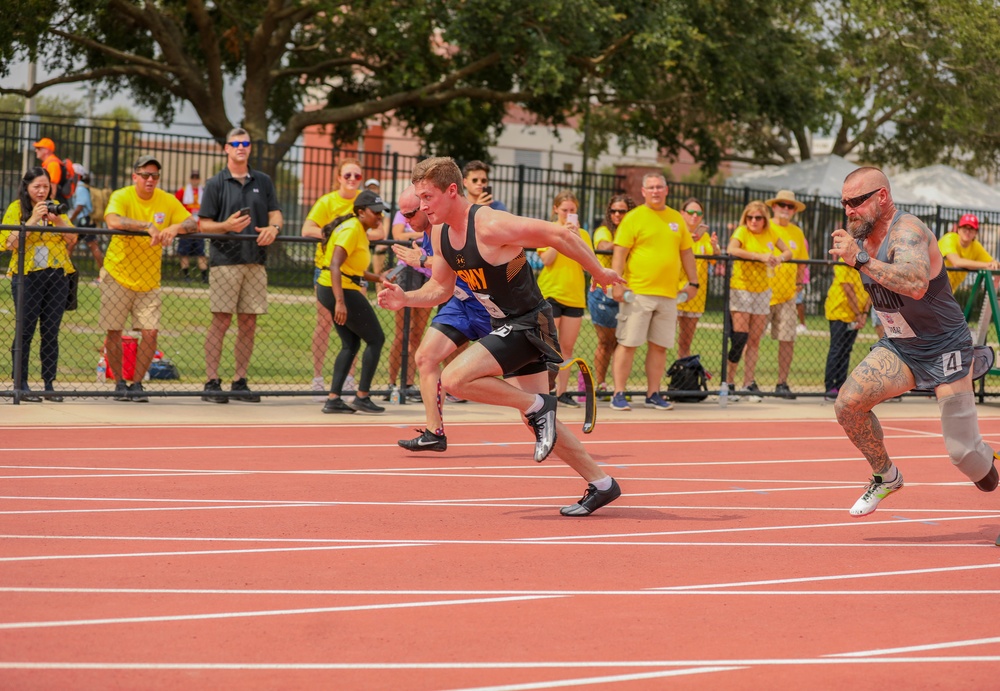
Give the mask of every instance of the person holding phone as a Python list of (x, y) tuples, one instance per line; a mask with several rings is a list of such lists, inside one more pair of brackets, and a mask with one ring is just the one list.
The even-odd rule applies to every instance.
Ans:
[[(210, 244), (210, 264), (209, 303), (213, 318), (205, 340), (206, 380), (202, 400), (215, 403), (227, 403), (231, 399), (247, 402), (260, 402), (260, 396), (251, 391), (247, 383), (247, 376), (255, 340), (257, 317), (267, 312), (267, 275), (265, 267), (268, 249), (281, 231), (283, 220), (274, 185), (269, 176), (249, 166), (251, 139), (245, 128), (234, 128), (226, 135), (225, 149), (227, 165), (206, 183), (204, 198), (199, 211), (201, 232), (209, 234), (243, 236), (243, 239), (214, 238)], [(229, 396), (223, 395), (219, 373), (223, 344), (234, 314), (237, 318), (237, 336), (234, 348), (235, 370)]]
[[(561, 350), (564, 360), (571, 359), (581, 327), (586, 305), (586, 280), (583, 268), (579, 263), (567, 256), (560, 254), (554, 247), (541, 247), (536, 250), (544, 266), (538, 274), (537, 282), (543, 296), (551, 305)], [(578, 215), (579, 202), (570, 190), (563, 190), (554, 197), (552, 208), (552, 214), (554, 223), (579, 236), (584, 243), (592, 249), (590, 234), (579, 226)], [(580, 407), (579, 401), (567, 392), (569, 371), (564, 369), (557, 374), (555, 393), (559, 404), (571, 407)]]
[(504, 204), (493, 197), (493, 189), (489, 182), (490, 167), (482, 161), (472, 160), (463, 167), (463, 184), (467, 200), (471, 203), (490, 207), (495, 210), (504, 211), (508, 210)]

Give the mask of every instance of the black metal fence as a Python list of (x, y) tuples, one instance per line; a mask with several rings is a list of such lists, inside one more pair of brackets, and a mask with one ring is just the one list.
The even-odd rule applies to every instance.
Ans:
[[(376, 151), (349, 151), (317, 147), (296, 147), (280, 161), (256, 160), (253, 165), (272, 170), (285, 220), (285, 232), (270, 250), (267, 264), (269, 309), (259, 320), (248, 379), (255, 390), (268, 396), (317, 394), (311, 390), (315, 368), (329, 385), (333, 357), (339, 346), (336, 335), (329, 338), (329, 354), (321, 343), (313, 344), (318, 312), (312, 284), (315, 241), (295, 237), (314, 201), (331, 188), (334, 163), (345, 155), (359, 157), (366, 175), (380, 180), (385, 200), (392, 205), (406, 184), (416, 158)], [(92, 186), (116, 188), (130, 183), (131, 162), (141, 153), (155, 152), (163, 164), (162, 188), (171, 191), (184, 184), (191, 169), (199, 169), (205, 179), (224, 165), (220, 146), (212, 138), (180, 137), (119, 127), (85, 127), (45, 123), (44, 133), (18, 120), (0, 120), (0, 200), (4, 208), (16, 198), (25, 147), (42, 135), (56, 139), (59, 157), (90, 162)], [(157, 350), (173, 365), (156, 371), (178, 374), (178, 379), (152, 380), (147, 387), (151, 396), (188, 396), (200, 393), (205, 377), (205, 337), (211, 320), (207, 285), (181, 272), (175, 245), (162, 251), (162, 315)], [(804, 325), (797, 336), (789, 386), (803, 395), (823, 396), (823, 373), (830, 341), (823, 306), (832, 277), (832, 264), (827, 261), (830, 232), (844, 223), (838, 198), (814, 197), (803, 199), (808, 209), (794, 218), (809, 242), (810, 278), (803, 295)], [(97, 376), (106, 336), (99, 328), (98, 267), (84, 242), (72, 254), (79, 278), (77, 309), (64, 313), (59, 334), (58, 389), (72, 395), (111, 396), (113, 384)], [(580, 215), (586, 227), (596, 229), (608, 197), (623, 190), (623, 176), (497, 165), (490, 173), (495, 195), (518, 215), (548, 217), (553, 196), (565, 187), (575, 190), (583, 203)], [(706, 221), (724, 247), (747, 201), (771, 197), (768, 191), (671, 182), (668, 203), (677, 209), (688, 195), (698, 197), (706, 208)], [(727, 339), (725, 297), (731, 260), (723, 257), (709, 281), (707, 307), (698, 325), (693, 346), (718, 387)], [(372, 390), (384, 395), (392, 381), (410, 383), (414, 376), (407, 338), (393, 339), (409, 322), (377, 309), (387, 340)], [(925, 221), (939, 236), (949, 230), (964, 212), (977, 212), (981, 222), (980, 241), (997, 257), (1000, 213), (972, 209), (900, 205)], [(0, 278), (0, 347), (15, 349), (19, 332), (13, 285), (9, 276)], [(766, 334), (762, 341), (756, 380), (766, 395), (777, 382), (777, 343)], [(37, 335), (28, 352), (27, 384), (38, 390), (43, 384)], [(592, 360), (598, 339), (587, 315), (576, 348), (576, 354)], [(636, 355), (628, 387), (639, 394), (644, 388), (644, 347)], [(858, 334), (851, 364), (860, 359), (875, 338), (871, 325)], [(0, 367), (0, 395), (14, 395), (14, 368)], [(223, 349), (222, 377), (233, 371), (233, 325)], [(0, 251), (0, 272), (9, 264), (10, 253)], [(96, 230), (102, 246), (114, 232)], [(1000, 390), (988, 377), (985, 395)], [(126, 339), (126, 360), (135, 343)]]

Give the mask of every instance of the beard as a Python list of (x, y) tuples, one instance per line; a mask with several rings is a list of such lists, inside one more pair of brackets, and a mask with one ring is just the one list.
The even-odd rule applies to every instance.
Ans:
[(881, 207), (876, 207), (874, 211), (868, 215), (860, 214), (848, 220), (847, 225), (847, 229), (851, 236), (857, 240), (865, 240), (872, 232), (876, 224), (881, 220), (882, 214)]

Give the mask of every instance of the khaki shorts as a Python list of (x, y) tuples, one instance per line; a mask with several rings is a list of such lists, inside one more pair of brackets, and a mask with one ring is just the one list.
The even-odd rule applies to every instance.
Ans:
[(770, 306), (771, 336), (773, 340), (784, 341), (795, 341), (798, 322), (797, 310), (794, 298), (782, 303)]
[(138, 292), (127, 288), (114, 279), (103, 267), (100, 272), (100, 283), (101, 301), (99, 315), (99, 328), (104, 331), (124, 331), (128, 317), (132, 316), (132, 328), (143, 330), (158, 330), (161, 313), (161, 300), (159, 288), (144, 292)]
[(772, 290), (768, 289), (762, 292), (757, 292), (738, 289), (732, 289), (730, 292), (730, 308), (731, 312), (741, 312), (751, 314), (764, 315), (768, 315), (770, 312), (769, 304)]
[(210, 267), (210, 309), (211, 313), (234, 314), (266, 314), (268, 306), (267, 277), (265, 266), (258, 264), (239, 264)]
[(659, 296), (637, 295), (632, 303), (622, 303), (619, 311), (616, 335), (618, 343), (626, 347), (638, 347), (648, 342), (664, 348), (672, 348), (675, 343), (677, 312), (675, 299)]

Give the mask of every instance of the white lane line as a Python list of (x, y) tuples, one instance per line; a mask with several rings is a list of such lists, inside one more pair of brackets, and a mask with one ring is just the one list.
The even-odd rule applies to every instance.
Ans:
[[(37, 587), (1, 586), (0, 593), (85, 595), (92, 594), (127, 595), (133, 594), (190, 595), (221, 595), (236, 596), (259, 595), (336, 596), (372, 596), (467, 597), (471, 596), (486, 597), (531, 595), (536, 596), (568, 597), (587, 596), (604, 597), (609, 596), (622, 597), (729, 596), (751, 597), (760, 596), (838, 596), (857, 597), (861, 591), (866, 595), (893, 596), (916, 596), (937, 595), (976, 596), (1000, 594), (1000, 589), (936, 589), (904, 590), (897, 588), (882, 590), (789, 590), (784, 588), (773, 590), (704, 590), (696, 586), (690, 590), (645, 589), (639, 590), (550, 590), (546, 589), (524, 590), (384, 590), (244, 589), (103, 588)], [(889, 652), (907, 652), (911, 648), (900, 648)], [(887, 651), (870, 651), (866, 654), (881, 654)], [(841, 653), (840, 655), (865, 655), (862, 653)], [(981, 639), (982, 642), (991, 642), (995, 639)]]
[(116, 624), (125, 624), (226, 619), (272, 616), (280, 616), (359, 611), (370, 611), (427, 607), (485, 604), (545, 599), (552, 599), (553, 596), (530, 595), (492, 598), (480, 598), (368, 605), (360, 605), (314, 608), (224, 612), (214, 613), (94, 619), (0, 623), (0, 630), (14, 630)]
[[(71, 452), (75, 453), (90, 452), (124, 452), (128, 453), (162, 451), (237, 450), (289, 450), (322, 449), (399, 449), (397, 444), (350, 443), (346, 444), (298, 444), (210, 445), (134, 446), (82, 446), (78, 445), (57, 447), (20, 447), (0, 449), (0, 453), (18, 453), (33, 452), (54, 453)], [(606, 440), (586, 440), (586, 446), (620, 446), (624, 444), (703, 444), (707, 439), (700, 437), (693, 438)], [(799, 445), (803, 442), (846, 440), (842, 434), (825, 436), (753, 437), (753, 442), (791, 442)], [(488, 448), (494, 446), (496, 442), (449, 443), (449, 448)], [(749, 441), (747, 437), (712, 437), (711, 444), (730, 443), (745, 444)], [(530, 446), (535, 442), (520, 438), (501, 441), (507, 446)], [(903, 435), (887, 435), (885, 439), (896, 439), (925, 438), (923, 434)]]
[(700, 667), (806, 666), (814, 665), (827, 666), (869, 664), (908, 665), (917, 664), (1000, 663), (1000, 655), (976, 656), (839, 658), (824, 657), (808, 658), (760, 658), (705, 660), (591, 661), (585, 660), (526, 662), (513, 661), (481, 662), (460, 662), (390, 663), (386, 662), (322, 663), (205, 663), (201, 662), (181, 663), (134, 662), (130, 663), (108, 662), (0, 661), (0, 669), (43, 670), (132, 670), (167, 671), (206, 670), (280, 671), (323, 670), (346, 671), (387, 671), (545, 669)]
[(108, 553), (57, 555), (33, 555), (14, 557), (0, 557), (0, 563), (9, 562), (43, 561), (120, 558), (149, 557), (198, 556), (223, 554), (228, 555), (270, 553), (278, 553), (367, 549), (431, 546), (431, 543), (414, 541), (409, 542), (351, 545), (333, 545), (301, 547), (262, 548), (168, 551), (162, 552)]
[(707, 673), (738, 670), (745, 667), (716, 667), (695, 667), (690, 669), (672, 670), (580, 678), (511, 684), (482, 687), (463, 687), (452, 691), (531, 691), (535, 690), (623, 682), (684, 676)]
[(985, 638), (920, 645), (843, 653), (831, 654), (827, 657), (866, 657), (880, 655), (890, 655), (900, 653), (921, 652), (931, 650), (940, 650), (983, 645), (990, 645), (1000, 643), (1000, 637)]
[(849, 574), (841, 574), (822, 576), (802, 577), (753, 581), (676, 586), (666, 586), (654, 590), (682, 590), (754, 587), (760, 585), (786, 585), (800, 583), (813, 583), (817, 582), (890, 577), (946, 573), (952, 573), (1000, 568), (1000, 563), (981, 564), (947, 567), (943, 567)]

